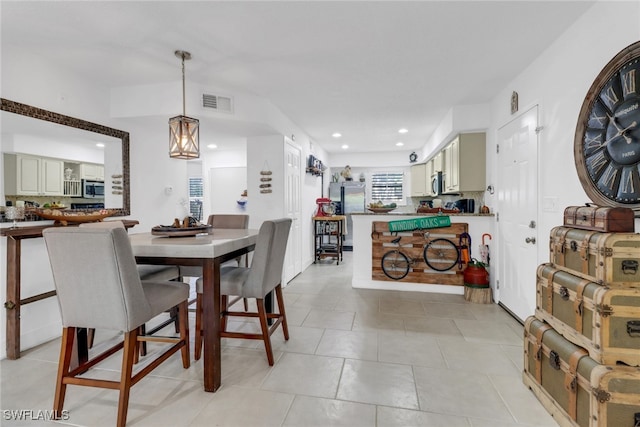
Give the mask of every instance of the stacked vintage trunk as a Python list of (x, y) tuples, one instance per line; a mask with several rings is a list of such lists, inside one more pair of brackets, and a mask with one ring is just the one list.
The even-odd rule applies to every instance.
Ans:
[(634, 212), (625, 208), (570, 207), (565, 210), (564, 226), (555, 227), (550, 234), (550, 263), (539, 266), (537, 273), (537, 312), (525, 321), (524, 366), (523, 379), (561, 426), (598, 427), (640, 427), (640, 234), (634, 234)]

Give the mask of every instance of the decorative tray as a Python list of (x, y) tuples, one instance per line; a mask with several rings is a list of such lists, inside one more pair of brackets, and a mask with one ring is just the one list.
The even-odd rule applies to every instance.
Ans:
[(212, 225), (205, 225), (193, 226), (186, 228), (181, 228), (170, 226), (166, 226), (160, 225), (152, 228), (151, 230), (151, 234), (159, 236), (174, 237), (179, 237), (194, 236), (198, 234), (208, 233), (213, 227)]
[(62, 212), (58, 209), (46, 209), (42, 210), (35, 210), (34, 213), (44, 219), (52, 220), (62, 225), (68, 225), (68, 223), (82, 223), (102, 221), (105, 218), (114, 215), (116, 211), (100, 211), (88, 213), (80, 212)]
[(376, 213), (387, 213), (397, 208), (366, 208), (370, 211)]

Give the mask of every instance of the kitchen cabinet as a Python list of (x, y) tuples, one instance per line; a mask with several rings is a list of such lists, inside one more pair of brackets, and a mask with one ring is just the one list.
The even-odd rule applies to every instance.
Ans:
[(93, 180), (104, 181), (104, 165), (85, 163), (80, 164), (80, 175), (81, 179)]
[(4, 161), (5, 194), (10, 195), (33, 196), (62, 196), (63, 194), (64, 161), (57, 159), (45, 158), (19, 154), (5, 154)]
[(444, 151), (440, 151), (437, 155), (433, 157), (432, 162), (433, 167), (432, 174), (436, 174), (438, 172), (443, 172), (444, 155)]
[(444, 177), (444, 189), (445, 193), (454, 193), (474, 191), (484, 191), (486, 188), (486, 133), (469, 133), (459, 135), (447, 145), (443, 151), (444, 157), (443, 173)]
[(433, 181), (435, 177), (436, 171), (435, 173), (434, 163), (435, 161), (436, 160), (432, 159), (427, 162), (427, 196), (435, 197), (439, 194), (435, 191)]
[(430, 179), (430, 174), (427, 174), (427, 163), (418, 164), (411, 166), (410, 172), (411, 180), (411, 197), (422, 197), (427, 195), (429, 187)]
[(458, 191), (459, 185), (459, 146), (460, 148), (459, 138), (456, 138), (444, 148), (444, 154), (443, 176), (444, 184), (443, 182), (444, 191), (447, 192)]

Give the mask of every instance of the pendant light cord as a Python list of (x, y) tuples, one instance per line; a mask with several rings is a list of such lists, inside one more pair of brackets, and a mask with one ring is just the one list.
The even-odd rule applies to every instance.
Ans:
[(185, 88), (185, 62), (184, 64), (185, 59), (185, 55), (186, 54), (182, 53), (182, 82), (183, 102), (183, 116), (186, 116), (186, 107)]

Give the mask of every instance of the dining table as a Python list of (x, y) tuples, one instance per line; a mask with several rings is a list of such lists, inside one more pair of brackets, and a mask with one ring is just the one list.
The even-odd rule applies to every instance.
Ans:
[(213, 228), (204, 233), (192, 235), (155, 235), (151, 232), (129, 234), (130, 240), (137, 264), (177, 265), (186, 266), (201, 266), (203, 270), (203, 324), (204, 352), (203, 356), (204, 388), (206, 392), (214, 392), (221, 386), (221, 344), (220, 329), (221, 321), (220, 264), (254, 250), (259, 230), (251, 229), (217, 229)]

